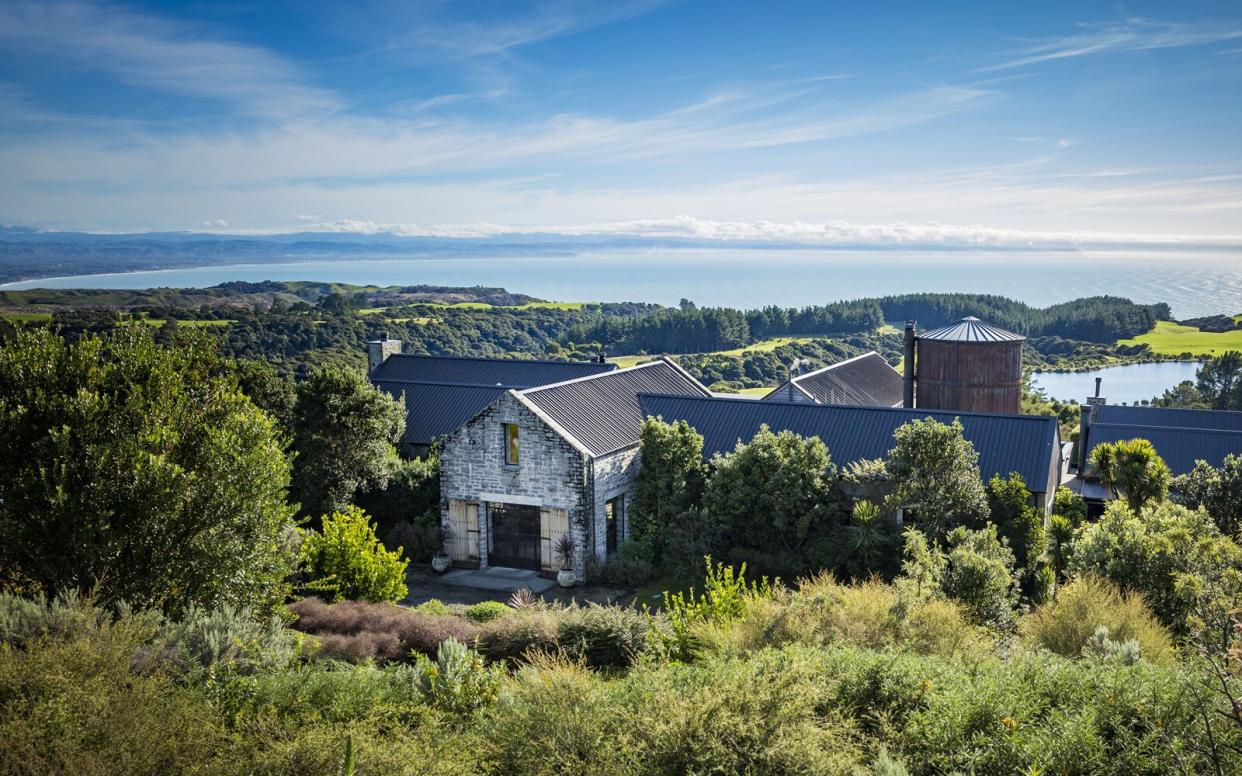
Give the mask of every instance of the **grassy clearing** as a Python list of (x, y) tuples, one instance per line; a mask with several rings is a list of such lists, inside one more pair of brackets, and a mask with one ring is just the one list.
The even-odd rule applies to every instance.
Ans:
[(52, 317), (51, 313), (36, 312), (28, 313), (0, 312), (0, 318), (28, 323), (33, 322), (46, 322), (50, 321)]
[(357, 310), (357, 315), (369, 315), (380, 314), (387, 310), (387, 307), (370, 307), (366, 308), (361, 308)]
[(577, 310), (583, 308), (586, 303), (578, 302), (554, 302), (542, 301), (510, 306), (500, 306), (482, 302), (461, 302), (449, 304), (443, 303), (415, 303), (433, 307), (468, 309), (484, 309), (519, 310), (538, 309)]
[[(236, 321), (228, 319), (222, 319), (220, 320), (178, 320), (177, 325), (181, 327), (186, 327), (195, 328), (228, 326)], [(150, 326), (157, 328), (163, 327), (167, 321), (164, 319), (143, 318), (138, 320)]]
[(739, 389), (735, 391), (730, 391), (727, 393), (742, 396), (763, 396), (771, 392), (775, 388), (772, 386), (761, 386), (759, 387)]
[(631, 367), (654, 360), (657, 358), (649, 355), (629, 355), (627, 356), (620, 356), (608, 358), (608, 362), (617, 364), (619, 368), (627, 368)]
[(1155, 353), (1165, 355), (1179, 355), (1183, 353), (1190, 353), (1196, 355), (1218, 355), (1229, 350), (1242, 350), (1242, 330), (1219, 333), (1205, 332), (1193, 327), (1166, 321), (1158, 321), (1154, 330), (1134, 338), (1118, 341), (1122, 345), (1149, 345)]
[(827, 339), (824, 337), (777, 337), (764, 340), (739, 348), (715, 352), (714, 355), (718, 355), (734, 357), (740, 357), (746, 352), (769, 352), (786, 345), (813, 341), (817, 339)]

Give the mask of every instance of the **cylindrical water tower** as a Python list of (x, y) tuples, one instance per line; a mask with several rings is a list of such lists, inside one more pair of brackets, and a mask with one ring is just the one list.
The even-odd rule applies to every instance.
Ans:
[(1025, 337), (985, 323), (974, 317), (966, 317), (953, 324), (916, 335), (915, 380), (916, 394), (915, 407), (967, 412), (1019, 413), (1023, 388), (1022, 371), (1022, 345)]

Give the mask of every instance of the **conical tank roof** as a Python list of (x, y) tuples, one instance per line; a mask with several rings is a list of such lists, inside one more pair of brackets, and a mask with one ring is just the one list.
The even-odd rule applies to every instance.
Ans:
[(1023, 341), (1026, 337), (986, 323), (973, 316), (967, 316), (955, 323), (923, 333), (917, 335), (919, 339), (952, 342), (982, 343)]

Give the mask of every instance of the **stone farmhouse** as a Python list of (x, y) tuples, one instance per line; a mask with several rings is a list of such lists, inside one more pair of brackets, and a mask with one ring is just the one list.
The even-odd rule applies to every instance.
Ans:
[(637, 400), (640, 394), (710, 397), (710, 392), (674, 362), (662, 359), (646, 364), (522, 390), (507, 390), (457, 430), (443, 438), (441, 456), (442, 519), (450, 531), (451, 555), (456, 565), (477, 567), (508, 566), (553, 573), (561, 566), (553, 547), (562, 534), (569, 533), (575, 546), (573, 565), (578, 580), (585, 580), (587, 558), (605, 559), (630, 534), (626, 511), (632, 498), (639, 461), (639, 435), (645, 418)]

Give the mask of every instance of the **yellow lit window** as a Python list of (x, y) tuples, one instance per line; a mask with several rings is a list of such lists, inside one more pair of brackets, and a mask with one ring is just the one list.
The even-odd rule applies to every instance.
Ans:
[(504, 424), (505, 440), (505, 461), (506, 465), (515, 466), (519, 464), (519, 441), (518, 428), (517, 424), (508, 423)]

